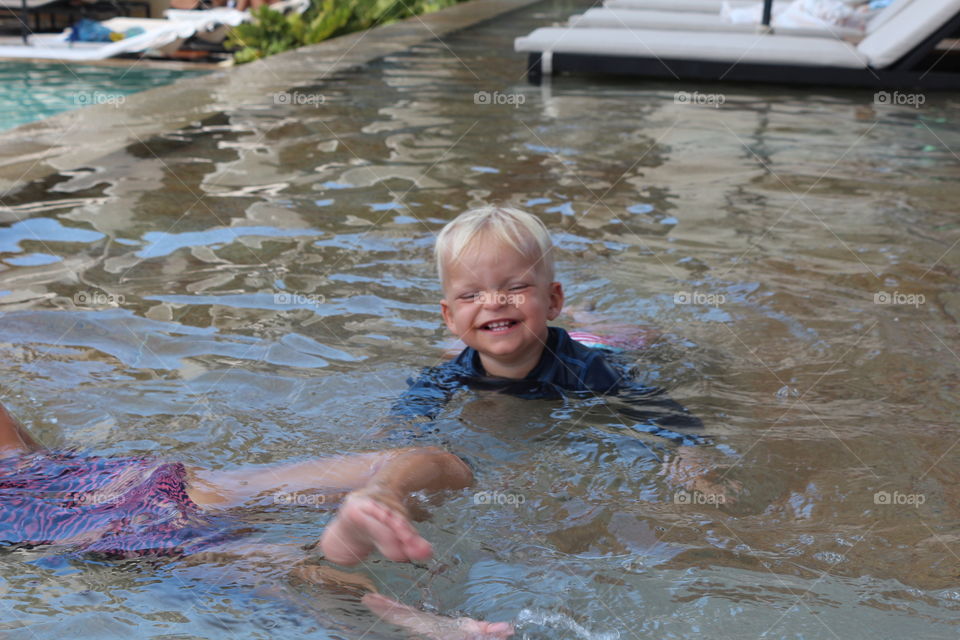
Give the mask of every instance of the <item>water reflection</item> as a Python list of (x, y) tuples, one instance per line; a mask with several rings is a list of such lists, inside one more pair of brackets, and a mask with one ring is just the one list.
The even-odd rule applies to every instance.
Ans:
[[(431, 265), (432, 236), (455, 212), (482, 202), (507, 202), (535, 211), (554, 231), (571, 312), (565, 323), (624, 321), (650, 329), (646, 348), (630, 355), (640, 380), (667, 388), (706, 423), (726, 475), (745, 487), (737, 502), (720, 506), (678, 504), (660, 465), (670, 446), (623, 433), (603, 402), (527, 402), (501, 396), (458, 397), (437, 426), (479, 465), (479, 490), (524, 495), (523, 504), (476, 504), (470, 492), (436, 508), (424, 531), (441, 553), (435, 572), (410, 593), (409, 601), (495, 619), (515, 616), (530, 638), (759, 636), (867, 638), (875, 635), (953, 637), (958, 616), (956, 574), (958, 296), (954, 98), (930, 96), (924, 110), (873, 107), (870, 95), (853, 92), (832, 96), (727, 86), (723, 108), (677, 104), (672, 85), (627, 85), (583, 79), (556, 79), (547, 91), (523, 83), (523, 61), (509, 53), (512, 36), (573, 11), (559, 2), (448, 39), (428, 45), (312, 87), (326, 97), (322, 105), (237, 105), (173, 135), (153, 139), (6, 196), (0, 235), (1, 389), (45, 443), (81, 443), (113, 453), (161, 452), (213, 468), (379, 446), (371, 437), (409, 376), (440, 359), (447, 340), (438, 316), (439, 289)], [(116, 617), (134, 618), (146, 637), (175, 633), (246, 637), (359, 635), (374, 621), (329, 595), (293, 591), (330, 605), (319, 629), (294, 607), (266, 626), (278, 600), (250, 588), (252, 568), (210, 587), (203, 570), (178, 565), (123, 571), (85, 566), (70, 573), (72, 590), (26, 558), (2, 558), (9, 599), (41, 635), (67, 632), (54, 616), (82, 610), (90, 626), (110, 633)], [(322, 527), (322, 517), (284, 512), (262, 516), (270, 536), (308, 538)], [(372, 575), (403, 592), (425, 575), (421, 569), (376, 563)], [(525, 96), (522, 106), (476, 103), (474, 93), (493, 90)], [(915, 296), (913, 305), (882, 302), (896, 293)], [(923, 503), (895, 502), (897, 496), (924, 495)], [(103, 600), (106, 592), (124, 592), (123, 602)]]

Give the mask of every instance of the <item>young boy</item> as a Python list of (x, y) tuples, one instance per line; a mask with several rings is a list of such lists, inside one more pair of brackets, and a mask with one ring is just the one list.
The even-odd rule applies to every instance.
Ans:
[(565, 391), (610, 394), (625, 391), (645, 398), (644, 417), (660, 424), (667, 422), (676, 427), (701, 427), (701, 423), (680, 405), (661, 396), (656, 390), (640, 388), (609, 362), (603, 349), (577, 342), (565, 329), (547, 325), (561, 313), (564, 301), (563, 285), (555, 280), (552, 239), (542, 222), (531, 214), (511, 208), (487, 207), (463, 213), (443, 228), (436, 241), (435, 256), (444, 296), (440, 303), (442, 316), (449, 330), (467, 345), (465, 349), (452, 361), (430, 370), (413, 384), (394, 407), (395, 414), (434, 418), (451, 395), (460, 388), (494, 389), (526, 397), (559, 397)]
[[(607, 359), (604, 350), (575, 341), (565, 329), (547, 325), (560, 314), (564, 301), (563, 287), (555, 278), (552, 240), (544, 224), (535, 216), (516, 209), (490, 206), (465, 212), (445, 226), (436, 240), (435, 257), (444, 296), (440, 303), (443, 320), (450, 331), (467, 346), (454, 360), (427, 370), (396, 403), (392, 411), (397, 416), (434, 418), (453, 394), (463, 388), (495, 390), (523, 397), (556, 398), (567, 392), (622, 395), (630, 404), (621, 414), (637, 421), (630, 429), (661, 436), (681, 445), (700, 444), (707, 440), (689, 429), (699, 430), (703, 423), (662, 392), (633, 383)], [(689, 490), (718, 490), (704, 479), (700, 455), (685, 446), (672, 453), (667, 474)]]

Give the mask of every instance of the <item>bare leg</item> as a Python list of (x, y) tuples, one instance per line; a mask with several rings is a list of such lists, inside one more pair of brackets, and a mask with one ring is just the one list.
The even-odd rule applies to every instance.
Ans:
[(464, 617), (454, 619), (422, 611), (399, 602), (378, 593), (372, 581), (364, 577), (348, 573), (329, 567), (314, 565), (301, 565), (293, 569), (292, 574), (298, 578), (306, 582), (356, 590), (364, 594), (361, 600), (379, 619), (405, 628), (413, 633), (437, 640), (478, 640), (482, 638), (501, 639), (513, 635), (514, 631), (512, 624), (504, 622), (492, 623)]
[(414, 633), (436, 640), (476, 640), (480, 638), (507, 638), (513, 635), (514, 629), (511, 624), (504, 622), (491, 623), (464, 617), (453, 619), (425, 612), (403, 604), (377, 593), (369, 593), (363, 597), (362, 602), (381, 619), (405, 628)]
[[(373, 581), (367, 576), (342, 570), (326, 564), (309, 564), (303, 561), (303, 549), (297, 545), (274, 545), (253, 543), (234, 545), (224, 550), (198, 553), (186, 558), (185, 562), (195, 565), (215, 564), (218, 572), (241, 569), (236, 580), (255, 579), (262, 594), (289, 601), (319, 616), (323, 611), (312, 606), (313, 597), (296, 597), (281, 582), (281, 576), (287, 574), (297, 580), (341, 593), (350, 594), (367, 606), (379, 619), (405, 628), (421, 637), (433, 638), (439, 640), (478, 640), (482, 638), (505, 638), (513, 634), (513, 627), (508, 623), (488, 623), (464, 617), (455, 619), (421, 611), (379, 594)], [(249, 571), (250, 565), (261, 565), (261, 570)]]
[(386, 459), (387, 453), (378, 452), (345, 456), (333, 456), (297, 463), (249, 467), (228, 471), (213, 471), (197, 468), (189, 468), (189, 492), (192, 499), (200, 506), (236, 507), (271, 494), (314, 491), (339, 492), (346, 493), (367, 484), (378, 466)]
[(11, 416), (1, 404), (0, 406), (0, 456), (20, 452), (28, 452), (44, 448), (32, 437), (30, 433)]
[(394, 488), (404, 496), (415, 491), (436, 491), (461, 488), (472, 483), (472, 474), (467, 466), (456, 456), (436, 447), (395, 449), (386, 451), (319, 458), (298, 463), (243, 468), (231, 471), (210, 471), (197, 468), (190, 468), (190, 495), (199, 505), (228, 507), (239, 506), (253, 499), (277, 492), (309, 491), (348, 492), (373, 485)]

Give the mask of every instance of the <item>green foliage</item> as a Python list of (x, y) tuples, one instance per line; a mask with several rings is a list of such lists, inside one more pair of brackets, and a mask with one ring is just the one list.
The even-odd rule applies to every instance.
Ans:
[(265, 5), (253, 12), (254, 22), (241, 25), (232, 29), (226, 43), (227, 48), (234, 51), (234, 58), (237, 63), (243, 63), (301, 46), (320, 42), (329, 38), (437, 10), (453, 5), (462, 0), (311, 0), (311, 7), (302, 14), (283, 15)]

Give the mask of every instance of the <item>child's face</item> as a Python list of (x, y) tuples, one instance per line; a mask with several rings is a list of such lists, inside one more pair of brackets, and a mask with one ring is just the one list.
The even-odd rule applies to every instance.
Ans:
[(547, 339), (547, 322), (557, 317), (564, 303), (561, 283), (548, 281), (535, 261), (510, 247), (478, 238), (458, 260), (448, 262), (445, 266), (444, 298), (441, 302), (443, 317), (450, 331), (479, 352), (484, 367), (488, 374), (510, 377), (523, 377), (536, 365)]

